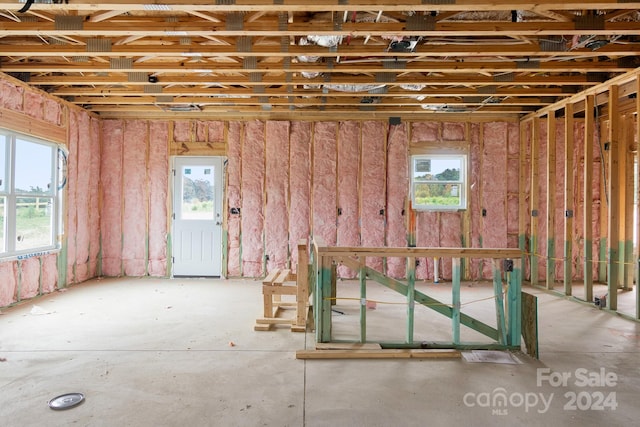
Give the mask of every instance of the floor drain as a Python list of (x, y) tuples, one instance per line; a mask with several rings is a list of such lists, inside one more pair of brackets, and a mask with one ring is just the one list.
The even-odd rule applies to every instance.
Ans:
[(48, 402), (49, 407), (54, 410), (63, 410), (72, 408), (82, 403), (85, 399), (83, 393), (68, 393), (56, 397), (52, 399)]

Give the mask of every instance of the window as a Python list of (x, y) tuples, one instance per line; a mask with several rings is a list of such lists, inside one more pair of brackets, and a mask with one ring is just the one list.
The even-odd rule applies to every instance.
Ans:
[(419, 210), (453, 210), (466, 209), (466, 170), (467, 156), (463, 154), (430, 154), (428, 155), (415, 155), (411, 157), (411, 195), (413, 208)]
[(5, 257), (14, 256), (23, 257), (57, 248), (56, 247), (58, 200), (57, 177), (58, 148), (55, 144), (7, 131), (0, 131), (0, 256)]

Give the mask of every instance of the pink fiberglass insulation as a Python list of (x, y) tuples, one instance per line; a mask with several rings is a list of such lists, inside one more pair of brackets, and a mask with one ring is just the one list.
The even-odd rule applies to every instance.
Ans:
[[(389, 127), (387, 151), (388, 160), (387, 165), (387, 206), (386, 210), (387, 220), (387, 246), (396, 247), (407, 247), (406, 236), (407, 232), (405, 222), (405, 204), (408, 193), (408, 145), (407, 124), (403, 123), (399, 125), (393, 125)], [(387, 258), (387, 274), (398, 279), (406, 276), (406, 260), (402, 258)]]
[(465, 130), (465, 123), (447, 123), (443, 123), (442, 136), (443, 141), (466, 141)]
[(507, 123), (501, 122), (484, 123), (483, 141), (482, 174), (482, 208), (486, 210), (486, 214), (483, 218), (483, 227), (482, 234), (484, 247), (503, 248), (507, 246), (506, 238), (507, 232), (506, 200), (507, 194)]
[(224, 137), (225, 123), (222, 121), (208, 121), (208, 131), (207, 142), (224, 142)]
[(242, 275), (249, 277), (258, 277), (263, 275), (263, 228), (264, 224), (263, 207), (264, 167), (264, 147), (265, 143), (264, 128), (264, 123), (259, 121), (245, 122), (242, 152), (242, 220), (241, 224), (242, 234)]
[[(347, 121), (339, 123), (338, 136), (337, 175), (338, 185), (337, 204), (338, 208), (337, 227), (337, 246), (360, 246), (359, 209), (358, 183), (360, 150), (359, 148), (360, 126), (358, 122)], [(338, 276), (344, 278), (352, 278), (356, 277), (356, 272), (344, 266), (338, 266)]]
[(67, 213), (67, 223), (65, 229), (65, 233), (67, 240), (67, 256), (66, 283), (69, 284), (78, 282), (75, 276), (76, 249), (77, 229), (77, 202), (78, 180), (78, 117), (74, 112), (70, 111), (69, 118), (69, 133), (67, 163)]
[(100, 119), (91, 118), (90, 149), (90, 162), (91, 176), (89, 189), (90, 195), (90, 237), (89, 270), (89, 277), (95, 277), (98, 273), (98, 260), (100, 253), (100, 203), (99, 198), (100, 191), (99, 187), (100, 183)]
[[(439, 213), (435, 212), (427, 212), (421, 211), (416, 213), (416, 228), (415, 232), (416, 236), (416, 246), (421, 247), (436, 247), (440, 246), (440, 238)], [(434, 264), (433, 259), (419, 258), (419, 264), (416, 268), (416, 277), (419, 279), (426, 279), (433, 278), (434, 268), (433, 269)]]
[(105, 120), (102, 124), (102, 138), (101, 167), (101, 184), (102, 191), (101, 216), (100, 221), (101, 225), (102, 273), (107, 276), (120, 276), (122, 272), (122, 184), (123, 176), (122, 172), (123, 128), (123, 121)]
[(145, 252), (146, 248), (147, 208), (148, 204), (146, 174), (147, 167), (146, 163), (148, 132), (148, 126), (146, 121), (125, 121), (123, 159), (123, 195), (124, 201), (123, 224), (123, 248), (122, 255), (125, 276), (142, 276), (146, 274)]
[(91, 195), (90, 188), (90, 177), (93, 172), (89, 166), (91, 162), (91, 123), (89, 115), (83, 111), (76, 113), (71, 113), (76, 116), (77, 132), (77, 154), (78, 166), (77, 170), (76, 191), (76, 201), (75, 206), (69, 206), (76, 209), (76, 229), (75, 242), (76, 246), (75, 261), (75, 282), (83, 282), (89, 278), (89, 250), (91, 234), (90, 211), (90, 199)]
[(167, 276), (167, 209), (169, 161), (168, 156), (168, 122), (152, 121), (149, 125), (149, 151), (147, 173), (147, 177), (149, 197), (148, 253), (148, 273), (152, 276)]
[[(361, 187), (362, 197), (360, 210), (361, 226), (361, 244), (365, 247), (385, 247), (385, 233), (386, 183), (385, 166), (387, 125), (381, 121), (364, 121), (362, 127), (361, 174), (362, 172)], [(368, 257), (367, 266), (381, 272), (383, 268), (382, 257)]]
[(28, 91), (24, 93), (24, 109), (25, 113), (31, 117), (42, 120), (44, 116), (43, 105), (43, 95), (35, 92)]
[(519, 125), (516, 123), (508, 123), (508, 154), (507, 152), (508, 161), (507, 172), (508, 176), (507, 191), (510, 193), (519, 193), (519, 182), (520, 162), (519, 157), (520, 153), (519, 144), (520, 146), (519, 135)]
[(290, 198), (289, 221), (289, 248), (292, 268), (296, 272), (298, 259), (297, 244), (300, 239), (308, 240), (310, 232), (310, 185), (311, 179), (310, 166), (311, 122), (293, 121), (290, 128)]
[(0, 101), (2, 106), (8, 109), (16, 111), (23, 111), (23, 99), (24, 87), (18, 86), (6, 81), (0, 81)]
[[(565, 124), (563, 120), (558, 120), (556, 131), (556, 183), (554, 187), (555, 193), (555, 211), (554, 216), (555, 220), (554, 235), (555, 241), (554, 254), (554, 258), (561, 260), (564, 255), (564, 214), (565, 210), (564, 203), (564, 182), (565, 178), (564, 157), (564, 142)], [(564, 267), (562, 261), (555, 261), (555, 278), (564, 279)]]
[(43, 119), (48, 122), (57, 125), (61, 124), (62, 110), (62, 105), (55, 100), (49, 98), (45, 98), (44, 103), (44, 114)]
[[(485, 209), (486, 215), (482, 217), (482, 246), (492, 248), (507, 248), (507, 144), (508, 140), (507, 123), (503, 122), (491, 122), (484, 124), (483, 138), (482, 179), (481, 210)], [(483, 278), (492, 278), (492, 267), (490, 262), (484, 262)]]
[(173, 138), (175, 142), (192, 142), (191, 127), (191, 121), (186, 120), (184, 121), (175, 121), (173, 129)]
[(519, 162), (519, 158), (509, 158), (507, 162), (508, 163), (506, 172), (507, 174), (507, 189), (508, 193), (517, 194), (519, 191), (519, 177), (520, 171)]
[(440, 129), (440, 122), (415, 122), (411, 124), (411, 142), (434, 142), (439, 141), (440, 137), (439, 133)]
[(538, 225), (537, 229), (538, 243), (538, 248), (536, 252), (538, 256), (538, 268), (539, 266), (538, 278), (544, 279), (546, 272), (546, 253), (547, 247), (546, 234), (547, 226), (546, 222), (547, 212), (546, 200), (547, 184), (547, 170), (546, 166), (547, 146), (547, 123), (544, 119), (540, 121), (540, 126), (538, 134), (539, 140), (539, 153), (538, 158), (532, 161), (537, 161), (538, 169), (538, 183), (532, 183), (532, 187), (533, 191), (538, 191)]
[[(519, 198), (518, 194), (509, 194), (507, 198), (507, 216), (508, 220), (507, 227), (507, 232), (512, 235), (519, 235)], [(518, 245), (514, 246), (510, 245), (507, 247), (518, 247)]]
[(582, 267), (583, 259), (583, 245), (579, 244), (584, 237), (583, 226), (584, 221), (582, 200), (584, 199), (584, 190), (581, 182), (584, 176), (584, 168), (581, 162), (583, 161), (584, 145), (585, 136), (584, 131), (584, 122), (580, 121), (576, 121), (574, 127), (574, 133), (573, 166), (574, 170), (571, 172), (574, 185), (574, 195), (573, 244), (573, 266), (574, 278), (583, 278)]
[(267, 121), (265, 125), (266, 137), (266, 197), (264, 227), (265, 251), (269, 258), (267, 262), (267, 272), (277, 268), (281, 269), (286, 268), (288, 261), (288, 220), (289, 168), (289, 121)]
[[(442, 212), (440, 215), (440, 246), (445, 247), (462, 247), (462, 229), (461, 212)], [(440, 264), (440, 276), (448, 279), (452, 279), (452, 262), (451, 258), (443, 258)]]
[(196, 133), (195, 137), (195, 141), (202, 142), (206, 142), (207, 140), (207, 122), (205, 121), (195, 121), (195, 129)]
[(241, 198), (241, 152), (242, 148), (241, 139), (241, 133), (242, 127), (241, 122), (229, 122), (229, 128), (227, 144), (227, 190), (226, 188), (228, 211), (227, 224), (228, 240), (228, 258), (227, 271), (229, 276), (241, 276), (240, 261), (240, 238), (241, 212), (242, 201)]
[(18, 262), (20, 271), (20, 300), (34, 297), (39, 294), (40, 268), (40, 260), (37, 256)]
[(507, 124), (508, 128), (508, 157), (518, 158), (520, 151), (520, 127), (519, 123), (515, 122), (515, 123), (510, 122)]
[(41, 281), (42, 291), (44, 294), (53, 292), (56, 288), (58, 276), (57, 263), (57, 256), (54, 254), (49, 254), (41, 257)]
[(313, 163), (313, 235), (322, 238), (327, 246), (335, 246), (337, 241), (337, 231), (336, 220), (337, 214), (336, 207), (336, 153), (337, 123), (331, 122), (317, 122), (314, 127), (313, 148), (314, 152)]
[[(482, 155), (480, 147), (480, 124), (474, 123), (470, 125), (470, 150), (469, 157), (470, 167), (468, 205), (470, 210), (470, 228), (471, 239), (470, 246), (477, 248), (482, 246), (481, 214), (480, 216), (481, 208), (480, 192), (481, 182), (481, 169), (480, 167)], [(480, 268), (480, 260), (473, 258), (470, 261), (470, 279), (481, 279)]]
[(0, 307), (8, 306), (17, 300), (17, 282), (18, 284), (17, 275), (17, 261), (0, 262), (0, 276), (2, 279), (0, 282)]

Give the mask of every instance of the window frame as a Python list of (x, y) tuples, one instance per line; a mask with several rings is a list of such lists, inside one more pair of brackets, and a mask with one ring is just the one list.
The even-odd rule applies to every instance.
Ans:
[[(0, 190), (0, 199), (4, 200), (4, 220), (1, 225), (3, 236), (3, 241), (0, 245), (0, 260), (23, 259), (59, 251), (60, 247), (59, 237), (62, 200), (58, 179), (60, 174), (60, 152), (62, 148), (59, 144), (39, 138), (13, 131), (9, 129), (0, 128), (0, 137), (4, 143), (4, 176), (0, 177), (5, 185)], [(51, 174), (49, 178), (48, 187), (41, 192), (28, 191), (16, 189), (16, 181), (18, 144), (36, 144), (46, 147), (51, 150), (50, 167)], [(39, 198), (36, 210), (44, 205), (49, 219), (49, 243), (21, 248), (18, 239), (19, 220), (18, 209), (19, 200), (26, 198)]]
[[(410, 174), (410, 196), (413, 210), (421, 211), (465, 211), (468, 207), (468, 154), (465, 152), (455, 152), (433, 149), (428, 152), (418, 153), (410, 155), (409, 176)], [(416, 199), (416, 193), (415, 189), (417, 184), (426, 184), (424, 183), (443, 184), (450, 183), (459, 185), (460, 191), (460, 203), (455, 205), (432, 204), (418, 203)], [(453, 160), (460, 161), (461, 165), (460, 172), (460, 176), (458, 180), (417, 180), (415, 170), (416, 162), (420, 160), (448, 160)]]

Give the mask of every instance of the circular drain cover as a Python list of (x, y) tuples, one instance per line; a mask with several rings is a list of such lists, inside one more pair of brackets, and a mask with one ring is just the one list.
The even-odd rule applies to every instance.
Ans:
[(85, 399), (83, 393), (68, 393), (56, 397), (50, 400), (48, 404), (51, 409), (56, 410), (62, 410), (71, 408), (76, 406), (82, 403)]

